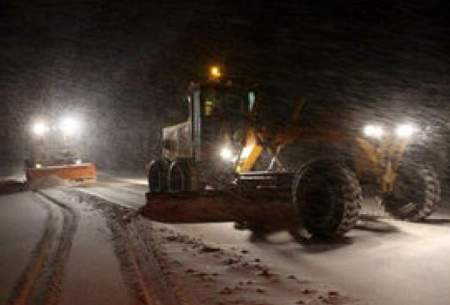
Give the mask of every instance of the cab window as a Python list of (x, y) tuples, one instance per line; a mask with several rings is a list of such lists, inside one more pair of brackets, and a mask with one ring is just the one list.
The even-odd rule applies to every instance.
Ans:
[(215, 104), (213, 100), (206, 100), (204, 103), (204, 111), (203, 111), (205, 116), (208, 117), (212, 115), (214, 110)]
[(225, 89), (221, 90), (217, 89), (205, 89), (202, 94), (202, 114), (206, 117), (219, 117), (217, 116), (227, 117), (235, 115), (245, 115), (250, 111), (249, 107), (249, 103), (245, 95), (235, 92), (230, 89)]

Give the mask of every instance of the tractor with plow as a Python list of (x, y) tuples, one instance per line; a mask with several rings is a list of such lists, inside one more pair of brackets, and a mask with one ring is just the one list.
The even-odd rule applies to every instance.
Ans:
[(90, 184), (96, 182), (96, 168), (94, 164), (82, 160), (79, 152), (80, 128), (80, 122), (68, 116), (59, 121), (52, 119), (37, 119), (30, 128), (31, 134), (29, 138), (29, 153), (25, 163), (25, 173), (26, 179), (28, 184), (53, 176), (65, 181), (69, 181), (81, 184)]

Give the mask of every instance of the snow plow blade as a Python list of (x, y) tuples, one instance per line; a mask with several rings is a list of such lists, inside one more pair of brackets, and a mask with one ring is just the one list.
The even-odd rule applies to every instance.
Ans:
[(28, 168), (26, 171), (26, 176), (27, 182), (32, 182), (46, 177), (55, 176), (61, 178), (59, 179), (67, 180), (84, 184), (90, 184), (96, 182), (96, 168), (94, 164), (90, 163), (85, 163), (83, 164), (70, 165), (56, 166), (47, 166), (40, 168)]
[(201, 192), (169, 193), (146, 193), (147, 204), (140, 209), (140, 214), (149, 219), (165, 223), (198, 223), (217, 222), (246, 221), (269, 224), (273, 227), (282, 226), (296, 226), (296, 221), (292, 210), (292, 206), (288, 199), (282, 197), (278, 198), (271, 198), (267, 196), (242, 197), (235, 194), (219, 191), (205, 191)]

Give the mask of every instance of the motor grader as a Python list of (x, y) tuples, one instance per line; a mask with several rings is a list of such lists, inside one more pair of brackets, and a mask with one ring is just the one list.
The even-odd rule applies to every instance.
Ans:
[[(202, 197), (213, 198), (227, 193), (235, 195), (232, 200), (244, 199), (245, 203), (257, 205), (266, 200), (275, 200), (289, 202), (295, 214), (295, 226), (313, 236), (330, 237), (341, 236), (350, 230), (357, 222), (362, 199), (361, 190), (357, 177), (353, 170), (338, 158), (326, 157), (303, 162), (294, 170), (285, 169), (279, 157), (282, 147), (291, 143), (293, 130), (289, 128), (279, 129), (275, 134), (269, 122), (258, 120), (258, 100), (257, 91), (248, 86), (242, 86), (230, 81), (222, 81), (219, 69), (215, 68), (210, 71), (212, 76), (208, 81), (192, 83), (187, 92), (185, 102), (188, 114), (185, 122), (162, 128), (162, 147), (161, 158), (151, 162), (148, 167), (149, 200), (161, 193), (178, 194), (190, 194), (194, 197)], [(260, 224), (247, 222), (239, 218), (238, 223), (245, 223), (250, 230), (260, 228)], [(265, 160), (268, 164), (264, 169)]]
[[(357, 107), (318, 102), (307, 102), (303, 99), (291, 106), (290, 118), (285, 117), (282, 124), (276, 120), (262, 133), (257, 134), (260, 142), (276, 154), (270, 153), (279, 161), (268, 166), (279, 165), (286, 170), (293, 170), (300, 164), (331, 156), (342, 160), (357, 176), (365, 195), (376, 197), (382, 204), (385, 210), (395, 218), (413, 221), (421, 221), (431, 215), (437, 208), (441, 200), (441, 184), (440, 177), (445, 175), (445, 168), (440, 173), (438, 168), (445, 159), (433, 152), (438, 137), (432, 134), (431, 126), (420, 126), (420, 120), (416, 117), (407, 116), (384, 107)], [(260, 97), (260, 108), (266, 108), (255, 112), (255, 120), (263, 121), (274, 115), (273, 107), (263, 107), (272, 103), (264, 103)], [(252, 165), (244, 165), (244, 169)]]
[(313, 111), (308, 111), (308, 104), (303, 101), (297, 104), (297, 109), (292, 120), (281, 128), (272, 128), (271, 132), (266, 135), (270, 138), (271, 146), (282, 152), (276, 156), (286, 168), (290, 167), (289, 161), (296, 157), (305, 160), (313, 160), (330, 154), (341, 159), (346, 165), (354, 171), (364, 191), (364, 195), (374, 196), (379, 199), (386, 211), (396, 218), (413, 221), (420, 221), (431, 215), (438, 205), (441, 199), (441, 183), (427, 143), (430, 135), (420, 129), (417, 119), (403, 117), (399, 119), (399, 114), (384, 118), (381, 113), (376, 116), (366, 113), (361, 109), (354, 111), (339, 109), (339, 112), (333, 112), (322, 104)]
[(440, 177), (435, 167), (435, 162), (429, 160), (426, 150), (421, 147), (424, 134), (416, 124), (408, 122), (402, 122), (396, 125), (392, 124), (379, 125), (367, 125), (363, 128), (362, 136), (353, 137), (353, 142), (356, 142), (357, 152), (354, 157), (354, 167), (362, 183), (374, 187), (377, 195), (388, 212), (396, 218), (413, 221), (422, 221), (435, 211), (441, 200), (441, 184)]
[(60, 120), (48, 118), (37, 118), (30, 127), (30, 134), (28, 144), (28, 156), (25, 162), (25, 173), (27, 182), (32, 183), (51, 176), (55, 176), (61, 179), (82, 184), (96, 183), (96, 168), (94, 164), (82, 161), (79, 151), (80, 125), (78, 121), (71, 117), (64, 117)]

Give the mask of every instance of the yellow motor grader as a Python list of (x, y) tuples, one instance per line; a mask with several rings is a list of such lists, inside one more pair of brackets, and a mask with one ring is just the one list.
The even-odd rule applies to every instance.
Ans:
[[(248, 160), (242, 160), (238, 166), (240, 170), (245, 170), (253, 166), (252, 160), (256, 160), (267, 146), (270, 153), (278, 162), (281, 168), (288, 169), (292, 168), (292, 160), (302, 159), (302, 163), (326, 157), (341, 159), (356, 175), (361, 186), (365, 189), (371, 190), (372, 195), (376, 195), (381, 199), (385, 209), (396, 218), (414, 221), (420, 221), (431, 215), (438, 205), (441, 199), (441, 186), (439, 176), (428, 155), (427, 149), (423, 149), (423, 143), (426, 137), (414, 119), (403, 119), (398, 122), (391, 118), (383, 118), (378, 115), (378, 120), (374, 121), (372, 116), (363, 114), (358, 111), (341, 111), (334, 113), (323, 104), (315, 110), (315, 115), (310, 115), (311, 111), (307, 111), (308, 104), (302, 100), (293, 111), (291, 119), (286, 124), (271, 126), (270, 131), (259, 132), (257, 128), (252, 136), (260, 147), (252, 150), (254, 156)], [(255, 120), (261, 120), (257, 113)]]
[[(341, 161), (330, 158), (322, 158), (303, 164), (298, 170), (292, 171), (285, 170), (277, 157), (280, 148), (265, 140), (270, 137), (266, 123), (256, 120), (257, 100), (256, 92), (220, 79), (217, 68), (211, 70), (213, 76), (210, 80), (200, 83), (191, 84), (186, 96), (185, 104), (188, 109), (188, 116), (185, 121), (179, 124), (163, 128), (162, 133), (162, 157), (151, 162), (148, 168), (149, 200), (159, 193), (182, 194), (191, 194), (195, 197), (204, 196), (209, 198), (230, 192), (235, 195), (232, 200), (244, 199), (246, 203), (256, 204), (268, 200), (290, 202), (296, 214), (296, 227), (306, 229), (312, 236), (338, 237), (349, 231), (357, 222), (362, 199), (360, 185), (354, 172)], [(264, 150), (269, 152), (272, 157), (266, 169), (259, 169), (257, 164)], [(249, 228), (256, 228), (260, 224), (250, 224)], [(239, 223), (246, 220), (239, 218)]]
[(84, 184), (96, 183), (96, 168), (94, 164), (82, 161), (79, 151), (80, 125), (78, 121), (70, 117), (65, 117), (60, 120), (40, 118), (35, 121), (31, 126), (30, 134), (28, 144), (28, 156), (25, 162), (25, 173), (27, 182), (32, 183), (51, 176), (55, 176), (61, 179)]
[(427, 162), (426, 151), (422, 150), (417, 142), (423, 135), (419, 127), (410, 122), (402, 122), (396, 125), (390, 124), (389, 128), (385, 128), (381, 125), (366, 125), (360, 134), (351, 138), (356, 151), (353, 159), (356, 172), (362, 183), (367, 183), (374, 186), (381, 198), (385, 208), (391, 215), (397, 218), (413, 221), (421, 221), (433, 213), (441, 201), (441, 184), (438, 172), (431, 162)]
[[(218, 68), (214, 68), (208, 81), (191, 85), (187, 93), (185, 103), (189, 113), (185, 122), (162, 129), (162, 157), (151, 162), (148, 172), (149, 195), (165, 192), (174, 193), (196, 193), (214, 190), (227, 191), (258, 201), (274, 197), (290, 201), (300, 226), (316, 236), (342, 236), (355, 225), (358, 219), (362, 198), (361, 183), (375, 186), (387, 209), (395, 217), (417, 221), (423, 219), (432, 213), (440, 200), (440, 185), (438, 177), (433, 168), (425, 164), (417, 164), (407, 156), (414, 136), (419, 130), (414, 124), (404, 123), (390, 130), (379, 124), (366, 125), (356, 129), (348, 128), (354, 120), (343, 115), (337, 116), (329, 110), (315, 117), (308, 117), (304, 109), (308, 106), (303, 100), (291, 110), (289, 119), (277, 119), (279, 113), (263, 106), (268, 103), (256, 88), (244, 87), (222, 80)], [(259, 224), (250, 224), (250, 228), (257, 228)]]

